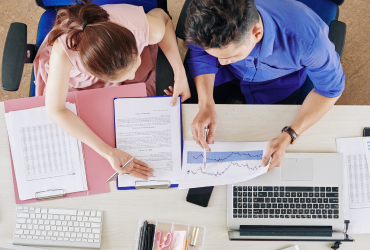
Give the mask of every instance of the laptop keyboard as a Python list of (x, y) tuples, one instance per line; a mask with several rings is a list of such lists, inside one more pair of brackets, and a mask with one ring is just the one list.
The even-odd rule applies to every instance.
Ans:
[(233, 186), (233, 218), (255, 218), (308, 219), (339, 219), (339, 200), (338, 187), (307, 187), (291, 186), (287, 187), (283, 186)]

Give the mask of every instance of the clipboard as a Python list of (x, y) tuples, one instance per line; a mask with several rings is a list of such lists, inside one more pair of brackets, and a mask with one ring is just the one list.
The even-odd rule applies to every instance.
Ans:
[[(166, 180), (151, 180), (147, 181), (145, 180), (141, 180), (135, 181), (135, 186), (119, 187), (118, 176), (116, 178), (116, 184), (117, 190), (122, 190), (143, 189), (165, 189), (178, 187), (179, 184), (171, 184), (170, 181)], [(182, 164), (183, 154), (183, 137), (182, 116), (182, 109), (181, 96), (179, 96), (180, 110), (180, 131), (181, 153), (181, 164)], [(156, 98), (160, 97), (162, 98), (167, 97), (171, 98), (173, 96), (152, 96), (150, 97), (133, 97), (136, 98)], [(116, 136), (115, 115), (115, 109), (114, 111), (114, 132)], [(148, 183), (148, 185), (141, 185), (144, 183)], [(115, 141), (115, 146), (117, 149), (117, 144)], [(119, 98), (114, 98), (113, 102), (116, 99), (121, 99)], [(182, 165), (181, 166), (182, 169)]]
[[(114, 111), (112, 107), (112, 99), (119, 97), (146, 97), (146, 87), (145, 83), (139, 83), (137, 84), (121, 85), (121, 86), (70, 92), (67, 95), (66, 102), (76, 103), (77, 114), (89, 127), (98, 136), (109, 145), (113, 147), (115, 145), (114, 132)], [(109, 186), (106, 181), (114, 172), (107, 160), (102, 157), (92, 149), (83, 143), (82, 148), (84, 160), (88, 190), (79, 192), (65, 194), (63, 190), (41, 190), (35, 193), (35, 198), (27, 200), (20, 200), (18, 190), (11, 153), (10, 156), (12, 171), (15, 199), (16, 204), (24, 204), (34, 202), (38, 202), (47, 199), (74, 197), (96, 194), (105, 193), (109, 192)], [(21, 110), (45, 106), (45, 96), (34, 97), (10, 100), (4, 102), (5, 109), (5, 113)], [(97, 123), (96, 120), (104, 120), (104, 123)], [(9, 144), (10, 152), (11, 148)]]

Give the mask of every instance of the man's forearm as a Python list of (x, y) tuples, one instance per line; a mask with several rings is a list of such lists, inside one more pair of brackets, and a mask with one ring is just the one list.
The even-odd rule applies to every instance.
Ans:
[(340, 96), (333, 98), (329, 98), (317, 93), (313, 89), (307, 96), (298, 113), (291, 125), (291, 128), (298, 134), (302, 134), (306, 130), (313, 125), (323, 117), (333, 106)]
[(215, 74), (207, 74), (203, 75), (200, 75), (194, 78), (195, 84), (197, 89), (198, 97), (198, 104), (200, 108), (212, 105), (214, 104), (213, 95), (213, 91), (215, 78)]

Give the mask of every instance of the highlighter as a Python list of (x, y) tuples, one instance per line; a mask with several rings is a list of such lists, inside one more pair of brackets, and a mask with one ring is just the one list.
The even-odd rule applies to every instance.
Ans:
[(189, 243), (190, 246), (194, 247), (196, 246), (197, 236), (198, 238), (199, 229), (198, 227), (194, 227), (192, 234), (192, 236)]

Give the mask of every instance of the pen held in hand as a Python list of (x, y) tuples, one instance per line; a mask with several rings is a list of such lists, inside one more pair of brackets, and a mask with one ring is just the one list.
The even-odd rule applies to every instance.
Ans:
[[(109, 182), (119, 174), (120, 173), (116, 172), (105, 182)], [(132, 162), (133, 161), (135, 157), (132, 158), (122, 166), (122, 169)]]
[[(206, 148), (204, 148), (203, 155), (203, 159), (204, 169), (206, 166)], [(204, 133), (206, 144), (207, 142), (207, 141), (209, 130), (208, 128), (205, 128)]]

